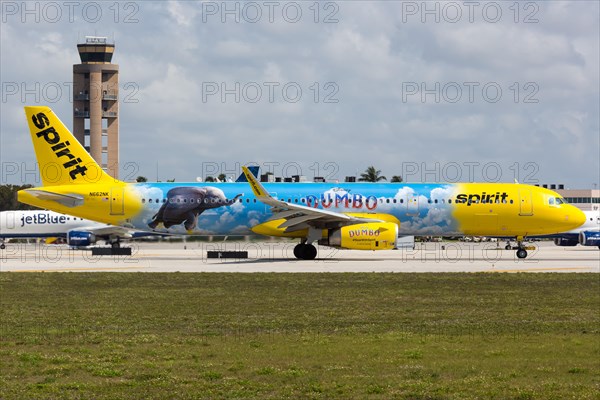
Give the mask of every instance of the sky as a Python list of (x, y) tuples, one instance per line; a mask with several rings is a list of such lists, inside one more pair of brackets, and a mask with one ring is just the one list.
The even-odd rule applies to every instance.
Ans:
[(406, 182), (511, 181), (534, 184), (561, 183), (570, 188), (593, 188), (600, 183), (600, 10), (598, 1), (415, 2), (411, 1), (249, 1), (37, 2), (1, 1), (0, 74), (2, 89), (0, 116), (1, 183), (40, 183), (22, 106), (35, 104), (51, 106), (67, 126), (72, 126), (72, 65), (80, 63), (76, 47), (87, 36), (105, 36), (116, 46), (113, 62), (120, 67), (120, 179), (132, 180), (140, 175), (156, 180), (190, 181), (223, 173), (237, 178), (242, 164), (257, 164), (278, 176), (322, 176), (332, 181), (359, 174), (372, 164), (388, 178), (400, 174)]

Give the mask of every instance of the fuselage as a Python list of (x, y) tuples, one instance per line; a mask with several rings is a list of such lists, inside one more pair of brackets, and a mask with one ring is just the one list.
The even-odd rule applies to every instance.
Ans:
[[(565, 203), (561, 196), (551, 190), (522, 184), (492, 183), (429, 183), (415, 184), (393, 183), (265, 183), (264, 187), (275, 198), (291, 203), (341, 213), (384, 216), (399, 225), (399, 235), (439, 235), (524, 236), (553, 234), (577, 228), (584, 223), (584, 214), (574, 207)], [(139, 230), (198, 235), (247, 235), (255, 232), (280, 236), (290, 236), (269, 225), (272, 214), (270, 208), (257, 199), (248, 183), (124, 183), (116, 181), (114, 185), (96, 184), (45, 186), (44, 191), (82, 197), (82, 204), (71, 207), (30, 195), (25, 190), (19, 193), (19, 201), (45, 208), (49, 206), (55, 210), (85, 218)]]
[(83, 228), (88, 229), (106, 226), (105, 224), (88, 220), (81, 218), (45, 210), (16, 210), (14, 211), (6, 211), (0, 212), (0, 238), (25, 238), (48, 237), (65, 237), (69, 231)]

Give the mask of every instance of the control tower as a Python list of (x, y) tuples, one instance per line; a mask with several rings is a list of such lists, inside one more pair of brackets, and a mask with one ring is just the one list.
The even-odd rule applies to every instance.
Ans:
[(85, 36), (85, 42), (77, 45), (81, 63), (73, 65), (73, 131), (74, 135), (98, 163), (108, 174), (117, 179), (119, 169), (118, 94), (119, 85), (118, 78), (119, 66), (111, 63), (115, 45), (108, 43), (106, 37)]

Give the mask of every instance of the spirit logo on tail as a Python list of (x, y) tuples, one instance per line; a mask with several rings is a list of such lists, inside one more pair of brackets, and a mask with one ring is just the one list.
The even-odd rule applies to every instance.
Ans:
[(32, 122), (40, 131), (34, 134), (39, 138), (43, 137), (46, 142), (51, 145), (51, 148), (57, 158), (65, 157), (69, 160), (63, 163), (64, 159), (61, 162), (64, 169), (68, 170), (70, 177), (75, 180), (78, 175), (85, 176), (88, 168), (80, 164), (83, 160), (73, 155), (69, 147), (70, 143), (69, 141), (60, 142), (60, 134), (56, 131), (54, 127), (50, 126), (50, 122), (47, 116), (43, 113), (39, 113), (32, 116)]

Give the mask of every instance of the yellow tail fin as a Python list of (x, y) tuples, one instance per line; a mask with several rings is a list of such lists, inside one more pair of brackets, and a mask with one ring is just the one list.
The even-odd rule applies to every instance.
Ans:
[(107, 183), (120, 182), (113, 178), (103, 170), (49, 107), (26, 106), (25, 111), (40, 171), (43, 186), (50, 186), (74, 184)]

